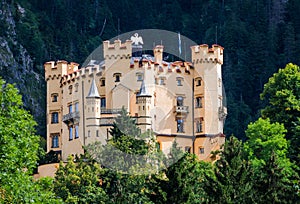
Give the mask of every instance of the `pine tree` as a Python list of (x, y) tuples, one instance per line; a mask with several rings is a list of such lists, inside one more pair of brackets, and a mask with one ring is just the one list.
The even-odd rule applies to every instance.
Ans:
[(253, 181), (251, 181), (251, 177), (253, 173), (253, 171), (249, 163), (245, 158), (245, 153), (243, 149), (243, 145), (241, 141), (232, 136), (225, 143), (224, 149), (221, 153), (221, 158), (215, 163), (213, 176), (206, 176), (206, 180), (205, 182), (204, 189), (207, 195), (206, 203), (252, 203), (254, 191), (253, 190)]
[(254, 195), (256, 203), (273, 203), (271, 204), (280, 203), (297, 203), (300, 198), (298, 194), (297, 196), (297, 191), (296, 187), (299, 183), (299, 181), (297, 185), (297, 179), (299, 180), (296, 175), (288, 175), (283, 167), (279, 167), (281, 166), (278, 162), (278, 157), (273, 151), (266, 163), (259, 167), (257, 167), (256, 174), (253, 175), (254, 185), (255, 191), (256, 193)]

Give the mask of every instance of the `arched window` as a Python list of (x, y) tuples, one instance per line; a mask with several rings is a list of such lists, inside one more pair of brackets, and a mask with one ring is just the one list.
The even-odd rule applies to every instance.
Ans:
[(51, 93), (52, 102), (57, 102), (58, 100), (58, 94), (57, 93), (53, 93), (52, 95)]
[(184, 100), (182, 96), (178, 96), (177, 99), (177, 106), (183, 106), (183, 100)]

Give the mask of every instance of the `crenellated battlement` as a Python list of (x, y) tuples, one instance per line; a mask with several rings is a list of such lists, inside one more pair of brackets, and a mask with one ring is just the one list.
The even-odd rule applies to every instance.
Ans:
[(114, 59), (112, 60), (119, 59), (130, 59), (130, 58), (132, 54), (132, 41), (127, 39), (125, 43), (120, 42), (122, 41), (120, 40), (115, 40), (113, 44), (110, 43), (110, 41), (104, 41), (103, 44), (103, 48), (104, 58), (105, 60), (110, 59)]
[(44, 64), (45, 74), (45, 79), (46, 81), (52, 79), (58, 79), (63, 76), (70, 74), (77, 71), (78, 69), (79, 64), (72, 62), (68, 63), (67, 61), (63, 60), (62, 60), (55, 61), (51, 61), (47, 62)]
[(201, 44), (203, 45), (199, 45), (193, 46), (191, 47), (192, 57), (192, 61), (194, 64), (203, 63), (218, 63), (222, 65), (223, 63), (223, 52), (224, 48), (223, 47), (216, 44), (212, 45), (211, 49), (207, 44)]

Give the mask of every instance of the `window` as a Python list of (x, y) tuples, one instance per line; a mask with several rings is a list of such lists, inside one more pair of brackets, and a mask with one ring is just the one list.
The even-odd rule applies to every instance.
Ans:
[(75, 85), (75, 92), (78, 92), (79, 84), (77, 82)]
[(52, 136), (52, 148), (58, 148), (59, 146), (59, 136), (60, 135), (56, 134)]
[(53, 112), (51, 115), (51, 123), (54, 124), (58, 123), (58, 112)]
[(202, 97), (196, 97), (196, 108), (202, 108)]
[(57, 102), (58, 100), (58, 94), (56, 93), (51, 95), (52, 101), (53, 102)]
[(202, 79), (200, 78), (196, 78), (195, 81), (196, 82), (195, 85), (197, 86), (201, 86)]
[(69, 89), (69, 94), (72, 94), (72, 88), (73, 88), (71, 84), (68, 89)]
[(165, 78), (160, 78), (160, 85), (165, 85)]
[(115, 78), (115, 82), (120, 82), (121, 73), (116, 73), (113, 75)]
[(99, 137), (99, 130), (96, 130), (96, 137)]
[(183, 133), (184, 131), (184, 121), (181, 119), (177, 119), (177, 132), (179, 133)]
[(185, 152), (189, 152), (190, 154), (191, 148), (190, 146), (186, 146), (185, 148)]
[(177, 106), (183, 106), (183, 100), (184, 100), (182, 96), (178, 96), (177, 99)]
[(141, 73), (137, 73), (137, 81), (143, 81), (143, 74)]
[(100, 86), (105, 86), (105, 78), (101, 78), (100, 81)]
[(69, 140), (73, 140), (73, 127), (71, 125), (69, 128)]
[(162, 150), (162, 147), (161, 142), (157, 141), (159, 142), (156, 142), (156, 145), (158, 150)]
[(75, 127), (75, 139), (79, 138), (79, 126), (77, 124)]
[(70, 113), (74, 112), (72, 110), (72, 104), (69, 104), (68, 109), (69, 109), (69, 113)]
[(204, 154), (204, 147), (199, 147), (199, 154)]
[(203, 121), (202, 117), (201, 119), (196, 121), (196, 132), (198, 133), (202, 132)]
[(182, 86), (183, 77), (182, 79), (182, 77), (178, 77), (176, 78), (177, 82), (177, 86)]
[(75, 112), (78, 112), (79, 110), (79, 103), (77, 101), (75, 104)]
[(92, 136), (91, 135), (90, 129), (88, 132), (88, 137)]
[(104, 97), (100, 99), (100, 104), (101, 106), (99, 107), (104, 108), (106, 107), (106, 98)]

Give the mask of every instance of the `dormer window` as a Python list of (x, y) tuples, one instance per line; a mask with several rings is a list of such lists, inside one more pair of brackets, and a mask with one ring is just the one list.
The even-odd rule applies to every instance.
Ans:
[(114, 73), (113, 77), (115, 77), (115, 82), (120, 82), (121, 74), (122, 73)]

